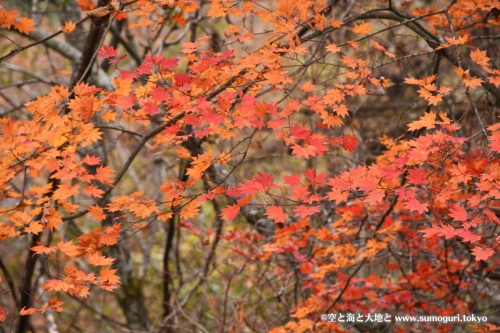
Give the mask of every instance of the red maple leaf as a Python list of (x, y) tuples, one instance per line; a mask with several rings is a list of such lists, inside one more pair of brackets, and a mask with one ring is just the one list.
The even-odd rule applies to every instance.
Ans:
[(455, 220), (457, 220), (463, 222), (467, 220), (467, 214), (466, 209), (456, 204), (453, 204), (455, 209), (450, 209), (451, 214), (447, 214)]
[(496, 214), (492, 212), (492, 211), (487, 208), (485, 208), (484, 211), (487, 216), (489, 220), (495, 223), (500, 224), (500, 220), (496, 215)]
[(0, 322), (2, 322), (6, 320), (8, 312), (4, 312), (6, 311), (0, 306)]
[(313, 214), (319, 212), (319, 206), (305, 207), (307, 206), (301, 205), (294, 209), (294, 212), (296, 216), (302, 217), (302, 218)]
[(296, 185), (300, 184), (301, 178), (301, 176), (299, 175), (293, 174), (289, 176), (284, 176), (284, 183), (291, 186), (292, 187), (296, 186)]
[(346, 134), (343, 138), (343, 145), (344, 149), (350, 152), (354, 151), (353, 150), (358, 148), (358, 145), (357, 145), (359, 141), (355, 135), (350, 134)]
[(447, 240), (448, 239), (452, 238), (457, 235), (457, 230), (452, 227), (449, 225), (445, 225), (441, 227), (439, 227), (433, 224), (431, 228), (427, 228), (420, 231), (420, 232), (425, 233), (423, 237), (428, 238), (429, 238), (436, 235), (444, 236)]
[(268, 206), (267, 208), (266, 206), (267, 213), (263, 214), (266, 215), (270, 218), (275, 220), (275, 223), (280, 223), (278, 222), (284, 223), (288, 216), (288, 214), (283, 211), (282, 207), (278, 206)]
[(482, 237), (472, 234), (470, 231), (461, 229), (457, 232), (458, 236), (462, 237), (463, 238), (463, 242), (471, 242), (473, 243), (479, 241), (481, 238)]
[(423, 203), (419, 201), (416, 199), (411, 199), (405, 202), (404, 201), (405, 208), (409, 209), (411, 212), (416, 211), (420, 214), (424, 214), (423, 213), (428, 211), (428, 205), (427, 203)]
[(486, 260), (492, 255), (495, 253), (493, 249), (489, 248), (484, 249), (477, 246), (472, 250), (472, 253), (475, 257), (476, 261), (482, 260)]
[(416, 185), (420, 184), (425, 185), (429, 183), (430, 182), (426, 179), (427, 175), (426, 171), (422, 169), (416, 168), (412, 169), (408, 169), (408, 176), (407, 178), (410, 183)]
[(116, 56), (117, 55), (117, 51), (115, 50), (113, 46), (108, 46), (104, 45), (99, 49), (98, 54), (99, 56), (103, 58), (108, 59)]
[(240, 212), (240, 206), (236, 205), (232, 205), (223, 209), (222, 212), (221, 217), (229, 221), (232, 221)]

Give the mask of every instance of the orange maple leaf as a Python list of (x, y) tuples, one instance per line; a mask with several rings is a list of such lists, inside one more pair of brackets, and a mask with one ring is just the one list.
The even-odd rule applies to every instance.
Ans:
[(100, 207), (96, 205), (94, 206), (92, 206), (88, 207), (89, 214), (95, 219), (95, 220), (100, 221), (104, 220), (106, 217), (106, 215), (101, 207)]
[(57, 300), (59, 299), (57, 298), (50, 298), (48, 304), (46, 305), (41, 309), (39, 311), (42, 313), (50, 309), (54, 310), (58, 312), (62, 312), (64, 308), (60, 307), (65, 303)]
[(59, 241), (57, 245), (60, 251), (67, 255), (68, 256), (72, 257), (76, 256), (80, 254), (80, 248), (74, 245), (72, 245), (72, 241), (65, 242), (61, 240), (62, 241)]
[(114, 184), (111, 178), (115, 172), (115, 171), (109, 168), (109, 166), (102, 166), (97, 168), (95, 178), (104, 184), (110, 185)]
[(423, 115), (419, 120), (411, 122), (412, 123), (408, 124), (409, 130), (407, 131), (413, 131), (418, 130), (424, 127), (428, 129), (434, 128), (436, 123), (436, 114), (432, 112), (430, 112)]
[(332, 25), (332, 27), (336, 28), (340, 28), (343, 24), (343, 22), (339, 20), (335, 20), (333, 19), (328, 22)]
[(327, 46), (326, 47), (326, 48), (329, 52), (334, 53), (340, 52), (340, 48), (337, 45), (333, 43), (332, 43)]
[(486, 56), (486, 51), (482, 51), (478, 49), (479, 50), (472, 51), (470, 54), (472, 60), (478, 64), (482, 66), (488, 66), (488, 61), (489, 63), (490, 58)]
[(100, 190), (97, 186), (93, 185), (89, 185), (88, 187), (82, 189), (84, 193), (93, 197), (97, 198), (101, 198), (104, 191)]
[(54, 229), (59, 230), (59, 225), (64, 223), (63, 222), (60, 216), (60, 212), (55, 210), (54, 208), (50, 208), (49, 210), (50, 214), (44, 214), (41, 220), (42, 223), (47, 225), (49, 227), (52, 232), (53, 230)]
[(355, 25), (353, 28), (353, 32), (357, 34), (365, 34), (369, 33), (372, 28), (372, 26), (370, 22), (361, 21), (363, 22), (358, 25)]
[(72, 21), (68, 21), (62, 28), (61, 30), (65, 33), (68, 34), (72, 33), (76, 28), (76, 24)]
[(34, 26), (37, 24), (32, 19), (25, 17), (21, 17), (18, 21), (13, 23), (14, 28), (18, 30), (20, 32), (24, 34), (29, 34), (30, 31), (35, 31)]
[(99, 253), (97, 252), (92, 253), (94, 254), (89, 254), (87, 257), (87, 261), (91, 264), (95, 266), (111, 265), (115, 260), (114, 258), (107, 258), (104, 256), (99, 255)]
[(30, 315), (31, 315), (37, 312), (38, 310), (34, 308), (28, 308), (27, 310), (25, 305), (20, 311), (21, 312), (19, 312), (21, 316)]
[(99, 285), (102, 289), (110, 291), (119, 287), (120, 281), (120, 277), (119, 277), (115, 275), (116, 269), (112, 269), (108, 267), (104, 267), (100, 272), (100, 283)]
[(40, 242), (37, 242), (37, 245), (33, 247), (32, 247), (29, 249), (37, 254), (44, 253), (48, 254), (52, 252), (56, 252), (57, 251), (57, 247), (55, 246), (51, 246), (47, 247)]

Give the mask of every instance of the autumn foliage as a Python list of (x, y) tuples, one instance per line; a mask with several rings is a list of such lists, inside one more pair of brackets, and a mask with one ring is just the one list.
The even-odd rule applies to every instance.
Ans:
[[(500, 252), (500, 63), (498, 57), (500, 1), (482, 0), (436, 1), (411, 0), (391, 1), (239, 1), (137, 0), (133, 1), (79, 0), (62, 10), (62, 1), (0, 7), (0, 72), (0, 324), (11, 332), (182, 332), (259, 332), (282, 333), (325, 332), (486, 332), (500, 330), (499, 304)], [(320, 315), (331, 313), (452, 316), (458, 314), (489, 316), (486, 323), (373, 322), (353, 323), (323, 321)]]

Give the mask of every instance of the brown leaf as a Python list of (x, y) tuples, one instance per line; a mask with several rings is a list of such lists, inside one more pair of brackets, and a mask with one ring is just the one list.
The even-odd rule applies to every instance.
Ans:
[(104, 17), (108, 15), (113, 11), (118, 11), (120, 8), (120, 4), (118, 0), (113, 0), (108, 4), (110, 5), (100, 7), (87, 12), (87, 13), (92, 19), (100, 18)]

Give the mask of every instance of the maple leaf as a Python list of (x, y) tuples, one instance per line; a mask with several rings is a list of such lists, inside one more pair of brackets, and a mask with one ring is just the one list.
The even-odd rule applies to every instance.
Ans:
[(0, 306), (0, 322), (6, 321), (7, 317), (8, 312), (5, 312), (5, 311), (1, 305)]
[(337, 105), (338, 104), (334, 105), (333, 104), (332, 108), (335, 112), (337, 114), (342, 117), (344, 117), (348, 116), (348, 109), (345, 104), (341, 104)]
[(428, 211), (428, 205), (427, 203), (423, 203), (419, 201), (416, 199), (410, 199), (404, 203), (405, 207), (406, 208), (413, 212), (413, 211), (417, 211), (419, 214), (423, 214), (423, 213)]
[(359, 141), (355, 135), (349, 134), (345, 134), (343, 138), (343, 145), (344, 149), (350, 152), (351, 152), (359, 147), (357, 145)]
[(196, 43), (190, 42), (184, 42), (183, 45), (184, 49), (180, 51), (185, 54), (188, 54), (196, 52), (197, 47)]
[(475, 88), (481, 86), (481, 85), (484, 81), (483, 79), (476, 77), (471, 77), (470, 79), (466, 80), (464, 80), (464, 84), (466, 87), (474, 89)]
[(326, 47), (327, 50), (332, 53), (336, 53), (340, 52), (340, 49), (336, 44), (332, 43), (327, 46)]
[(90, 156), (87, 154), (82, 160), (85, 164), (93, 166), (94, 165), (98, 165), (101, 161), (101, 157), (94, 156)]
[(38, 310), (34, 308), (28, 308), (27, 310), (25, 305), (20, 311), (19, 314), (22, 316), (28, 316), (33, 314), (37, 312)]
[(92, 254), (87, 255), (87, 261), (91, 264), (95, 266), (111, 265), (115, 260), (114, 258), (107, 258), (104, 256), (99, 255), (99, 253), (97, 252), (95, 252)]
[(229, 221), (232, 221), (240, 212), (240, 206), (238, 205), (232, 205), (227, 207), (222, 210), (222, 214), (220, 216)]
[(10, 30), (11, 26), (14, 24), (15, 20), (19, 17), (19, 13), (17, 11), (13, 10), (5, 10), (4, 8), (0, 8), (0, 25)]
[(63, 302), (58, 300), (58, 298), (50, 298), (48, 304), (39, 310), (42, 313), (50, 309), (54, 310), (58, 312), (62, 312), (64, 308), (60, 307), (65, 303)]
[(72, 245), (72, 241), (65, 242), (61, 240), (62, 241), (59, 241), (57, 245), (60, 251), (67, 255), (68, 256), (72, 257), (76, 256), (80, 254), (80, 248), (74, 245)]
[(353, 32), (357, 34), (365, 34), (369, 33), (372, 28), (372, 26), (370, 22), (361, 21), (363, 22), (358, 25), (355, 25), (353, 28)]
[(323, 124), (327, 125), (327, 128), (334, 127), (338, 127), (344, 124), (341, 118), (337, 116), (331, 114), (325, 111), (321, 113), (321, 117), (323, 120)]
[(409, 131), (413, 131), (421, 129), (421, 128), (426, 127), (427, 129), (431, 129), (435, 127), (436, 119), (436, 114), (432, 112), (428, 112), (430, 113), (425, 113), (419, 120), (411, 122), (408, 126), (409, 128), (408, 132)]
[(467, 213), (464, 207), (454, 204), (453, 203), (454, 209), (450, 209), (451, 214), (447, 214), (455, 220), (457, 220), (463, 222), (467, 220)]
[(496, 215), (496, 214), (492, 212), (492, 211), (487, 208), (485, 208), (484, 211), (487, 216), (489, 220), (497, 224), (500, 224), (500, 220)]
[(102, 243), (109, 246), (117, 244), (118, 240), (119, 236), (120, 238), (121, 224), (116, 222), (113, 226), (105, 228), (105, 232), (104, 234), (100, 236)]
[(29, 34), (29, 32), (34, 31), (34, 26), (37, 24), (32, 19), (25, 17), (21, 17), (18, 21), (13, 23), (14, 28), (18, 30), (20, 32), (24, 34)]
[(60, 291), (61, 290), (66, 292), (70, 289), (75, 287), (73, 283), (69, 283), (65, 281), (56, 279), (50, 279), (52, 280), (47, 280), (42, 286), (45, 290), (52, 291), (52, 290), (56, 291)]
[(332, 19), (328, 22), (335, 28), (340, 28), (343, 24), (343, 22), (339, 20), (336, 20)]
[(340, 189), (336, 188), (332, 188), (332, 190), (331, 191), (327, 193), (328, 197), (329, 200), (336, 201), (337, 204), (340, 204), (342, 202), (346, 202), (348, 198), (350, 193), (348, 191), (344, 191)]
[(39, 233), (44, 231), (43, 225), (41, 223), (37, 222), (31, 222), (28, 226), (24, 228), (24, 232), (28, 233), (32, 233), (36, 235)]
[(45, 253), (47, 254), (58, 251), (56, 246), (51, 246), (47, 247), (42, 243), (37, 241), (37, 245), (30, 248), (30, 250), (36, 253), (37, 254)]
[(52, 208), (49, 210), (49, 214), (44, 215), (41, 220), (42, 223), (46, 223), (52, 232), (53, 230), (54, 229), (59, 230), (59, 225), (64, 223), (63, 222), (60, 216), (60, 212), (55, 210), (56, 209)]
[(294, 209), (294, 211), (295, 215), (300, 217), (302, 218), (311, 215), (320, 211), (319, 208), (319, 206), (315, 206), (309, 207), (302, 205), (299, 206)]
[(263, 214), (269, 217), (270, 219), (274, 219), (275, 223), (284, 223), (288, 216), (288, 214), (283, 211), (282, 207), (278, 206), (268, 206), (267, 208), (266, 206), (267, 213)]
[(463, 242), (471, 242), (473, 243), (478, 241), (482, 238), (481, 237), (473, 234), (469, 231), (467, 230), (459, 230), (457, 233), (458, 236), (462, 238), (463, 238)]
[(195, 201), (192, 201), (183, 208), (180, 213), (180, 217), (183, 219), (187, 219), (194, 216), (198, 215), (200, 204), (198, 201), (194, 200)]
[(76, 28), (76, 24), (72, 21), (68, 21), (62, 28), (62, 30), (64, 33), (69, 34), (73, 32)]
[(479, 50), (472, 51), (470, 54), (472, 60), (478, 64), (482, 66), (488, 66), (488, 61), (489, 63), (490, 58), (486, 56), (486, 51), (482, 51), (478, 49)]
[(10, 220), (17, 226), (23, 226), (31, 222), (32, 218), (33, 217), (29, 214), (25, 212), (15, 212), (14, 214), (10, 216)]
[(494, 254), (495, 252), (494, 250), (490, 248), (486, 248), (484, 249), (477, 246), (470, 252), (475, 256), (475, 260), (477, 261), (482, 260), (487, 260), (490, 256)]
[(83, 11), (89, 11), (95, 8), (95, 5), (92, 0), (77, 0), (77, 6)]
[(102, 198), (102, 194), (105, 192), (101, 190), (96, 186), (92, 185), (90, 185), (87, 187), (82, 189), (84, 193), (93, 197), (98, 198)]
[(440, 235), (442, 231), (441, 230), (440, 228), (435, 225), (434, 225), (430, 228), (426, 228), (419, 231), (422, 233), (424, 233), (424, 238), (429, 238), (438, 235)]
[(116, 100), (114, 105), (124, 109), (129, 109), (134, 107), (137, 103), (137, 98), (135, 94), (130, 94), (127, 96), (123, 96)]
[(101, 58), (107, 59), (115, 57), (118, 54), (113, 46), (109, 46), (103, 45), (99, 50), (97, 53)]
[(88, 209), (89, 213), (95, 220), (100, 221), (104, 220), (106, 217), (106, 215), (101, 207), (100, 207), (96, 205), (94, 206), (89, 206)]
[(113, 181), (110, 179), (113, 175), (115, 171), (109, 168), (109, 166), (101, 166), (96, 169), (96, 173), (95, 178), (104, 184), (111, 185), (113, 184)]
[(292, 146), (292, 154), (298, 155), (296, 156), (299, 157), (303, 157), (307, 159), (311, 156), (316, 156), (316, 153), (313, 146), (309, 145), (303, 146), (296, 144)]
[(303, 85), (299, 85), (299, 89), (300, 89), (305, 92), (313, 92), (315, 88), (315, 85), (314, 85), (309, 82), (307, 82)]
[(450, 239), (456, 236), (458, 232), (452, 226), (448, 225), (441, 225), (441, 227), (437, 227), (437, 226), (433, 224), (432, 228), (427, 228), (420, 231), (421, 232), (425, 234), (424, 237), (427, 238), (437, 235), (444, 236), (446, 240), (447, 239)]
[(119, 287), (120, 279), (119, 277), (115, 275), (116, 269), (112, 269), (108, 267), (104, 267), (100, 272), (99, 277), (100, 277), (100, 281), (99, 285), (102, 289), (110, 291)]
[(414, 168), (408, 170), (408, 176), (407, 178), (410, 183), (416, 185), (422, 184), (423, 185), (429, 184), (429, 181), (426, 179), (427, 175), (426, 171), (422, 169)]
[(301, 181), (301, 176), (296, 174), (292, 174), (288, 176), (284, 176), (284, 183), (291, 186), (292, 187), (297, 186)]
[(213, 162), (213, 158), (212, 151), (208, 150), (202, 154), (197, 156), (198, 157), (192, 157), (193, 161), (191, 163), (191, 167), (187, 169), (186, 174), (196, 180), (202, 179), (201, 178), (205, 170), (209, 168), (212, 164)]

